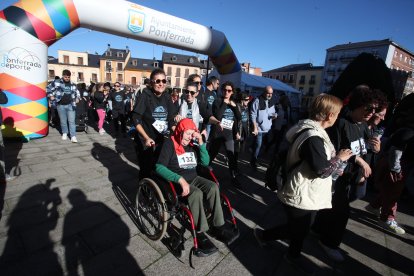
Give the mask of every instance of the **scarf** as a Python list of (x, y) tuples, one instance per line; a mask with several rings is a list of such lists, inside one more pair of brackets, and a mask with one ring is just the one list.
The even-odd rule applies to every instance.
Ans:
[(181, 143), (183, 132), (190, 129), (194, 130), (198, 132), (198, 130), (196, 126), (192, 120), (187, 118), (183, 118), (177, 125), (175, 129), (171, 138), (173, 142), (175, 151), (177, 155), (181, 155), (181, 154), (185, 153), (185, 150)]

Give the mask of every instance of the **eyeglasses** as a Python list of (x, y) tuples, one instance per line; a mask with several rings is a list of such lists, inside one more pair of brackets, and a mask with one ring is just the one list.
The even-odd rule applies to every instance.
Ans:
[(184, 93), (188, 95), (190, 93), (193, 97), (197, 92), (196, 91), (184, 90)]
[(162, 82), (164, 84), (166, 84), (167, 80), (165, 79), (158, 79), (152, 82), (155, 82), (153, 83), (160, 84)]
[(114, 85), (114, 87), (120, 87), (120, 85)]
[(204, 83), (202, 81), (198, 81), (196, 82), (192, 82), (198, 85), (202, 85)]
[(230, 89), (224, 89), (225, 92), (232, 92), (234, 90)]
[(251, 99), (247, 98), (245, 99), (241, 99), (244, 101), (249, 101)]

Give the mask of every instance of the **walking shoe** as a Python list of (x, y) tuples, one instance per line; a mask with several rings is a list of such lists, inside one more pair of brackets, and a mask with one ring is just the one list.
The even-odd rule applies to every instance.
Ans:
[(71, 142), (74, 143), (78, 143), (78, 141), (76, 137), (74, 136), (72, 137), (71, 138)]
[(379, 221), (380, 225), (385, 229), (400, 235), (405, 234), (405, 230), (401, 227), (398, 224), (394, 219), (389, 219), (386, 221)]
[(257, 228), (256, 227), (253, 231), (254, 236), (260, 247), (264, 248), (269, 246), (269, 243), (263, 239), (263, 234), (264, 230)]
[(17, 178), (15, 177), (17, 176), (13, 176), (9, 174), (6, 174), (6, 181), (11, 181)]
[(334, 249), (329, 247), (325, 245), (320, 241), (319, 240), (319, 244), (326, 254), (330, 259), (336, 262), (342, 262), (344, 261), (344, 257), (342, 253), (341, 253), (339, 249)]
[(62, 136), (62, 140), (67, 140), (68, 136), (67, 138), (67, 133), (63, 133)]
[(289, 264), (303, 273), (307, 275), (314, 275), (315, 271), (315, 266), (311, 261), (306, 258), (302, 256), (296, 257), (291, 257), (287, 252), (284, 256), (284, 260)]
[(100, 136), (101, 135), (104, 135), (106, 132), (102, 127), (99, 131)]
[(380, 212), (381, 208), (375, 208), (370, 204), (369, 204), (365, 206), (365, 210), (374, 215), (377, 217), (381, 216), (380, 215)]
[(197, 233), (198, 249), (195, 254), (200, 257), (205, 257), (210, 255), (218, 251), (218, 249), (208, 238), (205, 234), (201, 232), (202, 233)]

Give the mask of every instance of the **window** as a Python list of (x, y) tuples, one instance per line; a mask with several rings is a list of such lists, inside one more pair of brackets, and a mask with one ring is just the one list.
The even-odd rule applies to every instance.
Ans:
[(199, 74), (199, 73), (198, 69), (194, 69), (194, 74)]
[(106, 54), (106, 56), (112, 56), (112, 52), (111, 51), (107, 51)]
[(399, 60), (402, 61), (402, 59), (403, 55), (401, 54), (400, 53)]
[(123, 69), (123, 63), (117, 63), (117, 71), (122, 71)]
[(185, 70), (185, 73), (184, 77), (187, 78), (188, 78), (189, 74), (189, 70), (187, 67)]
[(111, 74), (112, 73), (106, 73), (106, 81), (112, 82), (110, 81), (112, 81)]
[(189, 63), (194, 63), (194, 59), (192, 57), (189, 59)]
[(54, 79), (55, 77), (55, 71), (53, 70), (49, 70), (49, 74), (48, 78), (50, 79)]
[(137, 81), (136, 77), (132, 77), (131, 80), (131, 84), (135, 86)]
[(301, 75), (300, 78), (299, 84), (300, 82), (300, 84), (304, 84), (306, 80), (306, 76), (305, 75)]
[(407, 56), (404, 57), (404, 62), (407, 63)]
[(167, 82), (167, 84), (171, 84), (171, 76), (166, 76)]
[(398, 53), (397, 52), (396, 50), (394, 53), (394, 57), (396, 58)]
[(275, 79), (276, 78), (278, 81), (279, 79), (279, 75), (276, 75)]
[(180, 87), (180, 78), (178, 77), (177, 76), (175, 86)]
[(80, 65), (84, 65), (83, 61), (83, 57), (78, 57), (77, 60), (78, 63), (76, 64)]
[(154, 62), (153, 65), (153, 67), (158, 68), (159, 67), (159, 63), (158, 62)]
[(105, 67), (106, 71), (109, 71), (107, 72), (111, 71), (112, 71), (112, 69), (111, 62), (109, 61), (107, 61), (106, 64), (106, 69)]
[(69, 56), (65, 55), (63, 55), (63, 63), (68, 64), (69, 64)]
[(94, 83), (98, 82), (97, 78), (97, 74), (96, 73), (92, 73), (92, 82), (96, 82)]
[(78, 81), (83, 82), (84, 82), (84, 76), (83, 72), (78, 72)]
[(315, 75), (311, 75), (311, 77), (309, 83), (310, 84), (315, 84), (316, 80), (316, 76)]
[(172, 56), (171, 60), (173, 61), (177, 61), (177, 57), (176, 56)]
[(117, 81), (119, 82), (123, 82), (123, 75), (121, 74), (117, 74)]
[(282, 75), (282, 81), (286, 81), (286, 75)]
[(132, 63), (134, 66), (137, 66), (137, 60), (133, 60)]
[(294, 82), (294, 76), (295, 75), (291, 74), (289, 76), (289, 82), (292, 83)]
[(178, 77), (180, 77), (181, 73), (181, 68), (176, 68), (176, 72), (175, 76)]
[(310, 87), (309, 90), (309, 95), (313, 95), (314, 91), (314, 87)]
[(172, 67), (168, 66), (167, 69), (167, 76), (171, 76), (172, 74)]
[(117, 52), (117, 57), (123, 57), (123, 53), (121, 52)]

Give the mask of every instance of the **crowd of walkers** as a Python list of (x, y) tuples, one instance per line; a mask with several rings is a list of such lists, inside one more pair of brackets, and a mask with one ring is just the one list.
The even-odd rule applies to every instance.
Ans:
[[(90, 118), (96, 116), (97, 130), (101, 135), (105, 134), (105, 122), (113, 122), (112, 130), (114, 135), (130, 133), (134, 139), (140, 171), (139, 178), (149, 177), (155, 173), (182, 186), (183, 196), (189, 196), (190, 207), (198, 212), (199, 221), (194, 221), (200, 234), (201, 248), (208, 255), (212, 253), (211, 244), (203, 233), (209, 227), (200, 211), (200, 193), (209, 199), (211, 206), (215, 204), (217, 191), (212, 191), (204, 180), (196, 179), (194, 168), (198, 162), (211, 165), (224, 145), (224, 161), (228, 165), (231, 182), (236, 188), (243, 189), (238, 163), (240, 153), (247, 152), (253, 171), (257, 171), (261, 154), (274, 159), (280, 147), (284, 142), (289, 148), (285, 162), (286, 179), (276, 194), (285, 210), (288, 223), (264, 230), (257, 228), (253, 232), (260, 246), (268, 245), (271, 240), (290, 239), (289, 252), (284, 256), (288, 262), (307, 272), (311, 272), (301, 253), (303, 242), (309, 231), (318, 237), (320, 246), (332, 260), (339, 262), (345, 260), (340, 248), (350, 214), (350, 204), (353, 200), (363, 198), (368, 190), (378, 192), (373, 200), (366, 206), (366, 210), (378, 216), (378, 223), (387, 230), (397, 234), (404, 234), (405, 230), (396, 221), (397, 202), (403, 191), (405, 181), (414, 164), (414, 117), (412, 111), (407, 113), (414, 96), (406, 96), (397, 107), (388, 102), (384, 92), (363, 84), (354, 87), (344, 101), (332, 95), (322, 94), (315, 96), (309, 109), (308, 117), (293, 123), (289, 97), (282, 93), (276, 94), (270, 86), (265, 87), (261, 95), (253, 99), (248, 91), (240, 91), (229, 81), (221, 83), (217, 76), (208, 78), (204, 87), (201, 76), (194, 74), (189, 76), (184, 89), (167, 92), (167, 78), (163, 69), (156, 69), (151, 74), (144, 89), (137, 91), (118, 82), (76, 87), (70, 80), (70, 72), (63, 72), (63, 77), (49, 84), (48, 91), (52, 115), (55, 108), (59, 116), (63, 140), (70, 136), (73, 142), (77, 142), (74, 119), (77, 104), (84, 101)], [(218, 236), (225, 240), (232, 240), (222, 226), (221, 210), (214, 208), (217, 216), (214, 226)], [(198, 153), (194, 154), (194, 147), (198, 149)], [(391, 110), (392, 115), (385, 114)]]

